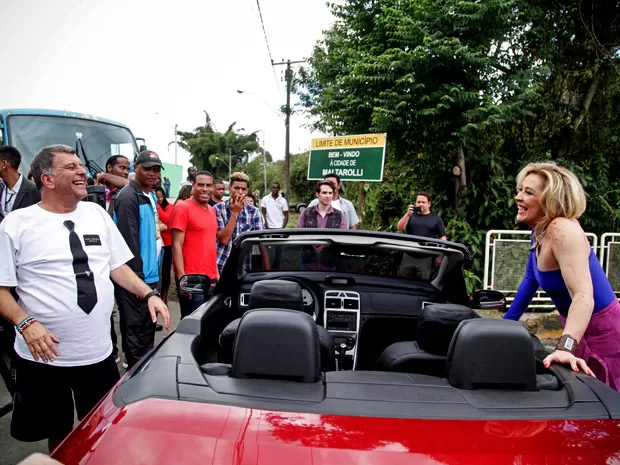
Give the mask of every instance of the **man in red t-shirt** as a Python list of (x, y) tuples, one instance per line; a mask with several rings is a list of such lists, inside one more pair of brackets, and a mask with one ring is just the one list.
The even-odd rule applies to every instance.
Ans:
[[(213, 280), (218, 278), (218, 272), (216, 262), (216, 239), (218, 228), (215, 210), (208, 203), (211, 197), (214, 179), (212, 174), (206, 171), (198, 171), (193, 179), (192, 186), (192, 195), (188, 200), (177, 205), (172, 213), (169, 226), (172, 232), (172, 244), (173, 266), (177, 282), (185, 274), (204, 274)], [(204, 295), (194, 294), (185, 294), (178, 291), (182, 317), (187, 316), (202, 304), (204, 300)]]

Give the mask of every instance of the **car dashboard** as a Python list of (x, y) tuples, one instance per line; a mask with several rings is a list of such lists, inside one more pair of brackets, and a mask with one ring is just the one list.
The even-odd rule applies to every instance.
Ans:
[[(411, 339), (415, 331), (418, 318), (424, 306), (430, 303), (442, 303), (447, 301), (441, 292), (427, 282), (407, 282), (402, 280), (333, 273), (329, 275), (318, 273), (304, 273), (304, 278), (296, 277), (282, 273), (269, 274), (269, 278), (294, 281), (300, 284), (305, 312), (312, 315), (317, 324), (328, 330), (333, 338), (338, 370), (354, 370), (359, 368), (360, 336), (365, 337), (361, 347), (369, 348), (362, 359), (362, 368), (370, 368), (382, 349), (390, 343), (403, 339)], [(250, 291), (254, 282), (265, 279), (267, 273), (247, 273), (236, 296), (230, 299), (229, 303), (236, 318), (250, 309)], [(382, 340), (377, 347), (372, 348), (371, 340), (375, 343)]]

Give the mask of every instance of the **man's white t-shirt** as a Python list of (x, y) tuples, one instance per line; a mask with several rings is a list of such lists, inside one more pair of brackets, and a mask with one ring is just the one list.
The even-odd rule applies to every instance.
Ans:
[(24, 177), (20, 172), (18, 180), (10, 191), (5, 183), (0, 196), (0, 203), (1, 213), (5, 216), (12, 210), (18, 193), (21, 188), (22, 182)]
[(161, 252), (163, 248), (163, 240), (161, 236), (160, 227), (160, 221), (157, 206), (157, 202), (153, 195), (150, 193), (147, 195), (151, 203), (152, 209), (153, 207), (155, 217), (156, 235), (156, 255), (159, 261)]
[[(20, 305), (28, 314), (36, 319), (61, 341), (56, 346), (60, 353), (52, 364), (59, 366), (81, 366), (97, 363), (108, 357), (112, 350), (110, 334), (110, 317), (114, 302), (114, 291), (109, 272), (128, 262), (133, 256), (113, 221), (106, 211), (98, 205), (90, 202), (79, 202), (76, 210), (67, 214), (59, 214), (46, 211), (37, 204), (10, 213), (0, 225), (0, 286), (16, 287)], [(68, 229), (62, 223), (67, 220), (73, 221), (76, 232), (88, 257), (88, 266), (93, 273), (97, 294), (97, 302), (90, 314), (86, 314), (77, 304), (77, 286), (73, 268)], [(15, 349), (18, 355), (27, 360), (34, 360), (22, 336), (16, 334)]]
[(284, 212), (288, 212), (288, 204), (285, 198), (280, 195), (275, 199), (270, 194), (262, 198), (261, 207), (266, 209), (266, 213), (267, 227), (271, 229), (282, 228), (284, 220)]

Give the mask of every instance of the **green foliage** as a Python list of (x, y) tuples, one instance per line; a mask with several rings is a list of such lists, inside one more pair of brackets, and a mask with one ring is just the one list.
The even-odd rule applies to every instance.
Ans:
[[(259, 144), (255, 133), (245, 134), (235, 130), (235, 123), (231, 124), (224, 133), (216, 131), (212, 124), (208, 114), (205, 110), (205, 125), (201, 126), (190, 132), (178, 131), (180, 139), (179, 145), (191, 153), (191, 161), (197, 168), (210, 171), (219, 179), (228, 179), (229, 171), (228, 164), (232, 163), (232, 171), (239, 170), (239, 165), (248, 164), (251, 154), (263, 154), (263, 149)], [(267, 154), (269, 161), (271, 157)]]
[[(620, 56), (620, 2), (604, 0), (484, 0), (344, 0), (332, 6), (336, 22), (317, 45), (296, 83), (316, 128), (335, 134), (388, 132), (388, 150), (383, 183), (366, 185), (365, 228), (393, 230), (417, 190), (428, 190), (433, 196), (433, 210), (444, 218), (451, 239), (463, 242), (471, 248), (476, 259), (468, 283), (473, 286), (481, 276), (484, 238), (487, 229), (515, 229), (515, 176), (528, 161), (553, 159), (572, 168), (581, 179), (588, 194), (589, 206), (582, 220), (585, 229), (598, 233), (618, 230), (620, 215)], [(465, 153), (466, 189), (453, 174), (458, 149)]]
[[(256, 189), (260, 190), (262, 196), (270, 193), (270, 187), (272, 182), (278, 182), (283, 183), (283, 173), (284, 167), (283, 160), (272, 162), (271, 156), (267, 151), (266, 168), (266, 175), (267, 185), (265, 190), (264, 181), (264, 165), (262, 155), (258, 155), (246, 163), (241, 164), (234, 168), (244, 172), (250, 177), (252, 190)], [(291, 154), (291, 193), (286, 195), (289, 205), (299, 201), (308, 202), (314, 198), (314, 191), (315, 181), (307, 181), (308, 164), (309, 153)]]
[(307, 181), (309, 156), (309, 152), (304, 153), (291, 156), (290, 173), (291, 194), (290, 199), (291, 204), (298, 201), (304, 202), (308, 202), (312, 200), (315, 194), (314, 191), (315, 181)]
[[(513, 1), (491, 0), (484, 2), (439, 2), (431, 0), (385, 0), (380, 2), (349, 1), (334, 7), (334, 14), (339, 20), (318, 45), (309, 61), (311, 67), (302, 74), (301, 82), (307, 86), (305, 101), (313, 113), (321, 117), (320, 127), (336, 133), (373, 132), (389, 132), (395, 159), (411, 159), (411, 154), (422, 153), (426, 156), (416, 162), (420, 165), (431, 163), (434, 169), (438, 163), (452, 166), (452, 149), (465, 140), (472, 131), (485, 129), (489, 125), (502, 123), (513, 113), (524, 113), (527, 109), (527, 95), (519, 94), (523, 101), (521, 105), (505, 108), (495, 103), (503, 88), (491, 77), (503, 64), (504, 54), (494, 54), (492, 49), (510, 33), (510, 19), (519, 22)], [(511, 73), (510, 79), (527, 79), (523, 72)]]
[(248, 175), (250, 179), (250, 191), (259, 190), (261, 197), (271, 192), (271, 182), (282, 182), (283, 170), (283, 161), (273, 163), (271, 155), (268, 151), (263, 158), (263, 154), (257, 154), (248, 162), (237, 165), (234, 170), (242, 171)]
[(468, 295), (472, 295), (475, 290), (482, 288), (482, 279), (474, 271), (467, 269), (463, 270), (465, 281), (467, 291)]

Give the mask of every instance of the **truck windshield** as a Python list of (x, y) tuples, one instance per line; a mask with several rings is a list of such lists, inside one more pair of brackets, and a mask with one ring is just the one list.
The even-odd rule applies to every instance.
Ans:
[[(135, 140), (131, 132), (125, 127), (99, 121), (57, 116), (31, 115), (12, 115), (7, 118), (8, 142), (19, 150), (22, 156), (21, 170), (27, 174), (34, 156), (45, 146), (59, 144), (64, 144), (76, 149), (76, 140), (81, 139), (84, 149), (90, 161), (94, 162), (105, 170), (105, 161), (112, 155), (123, 155), (132, 160), (137, 152)], [(80, 158), (82, 155), (82, 151), (80, 146)]]

